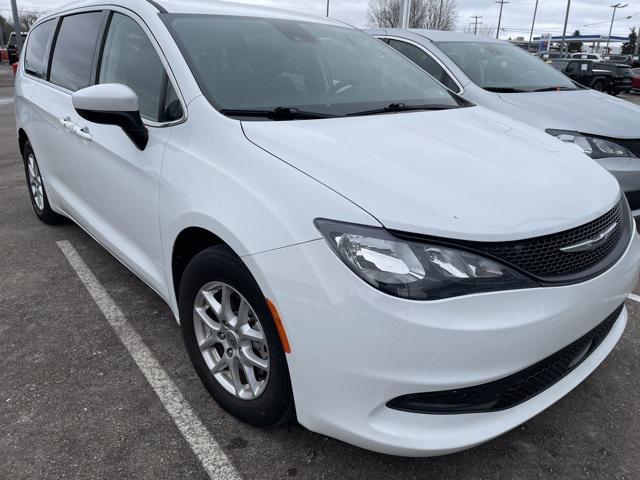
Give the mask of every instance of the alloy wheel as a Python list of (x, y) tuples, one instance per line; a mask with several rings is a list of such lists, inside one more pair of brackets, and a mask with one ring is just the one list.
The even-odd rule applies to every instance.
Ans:
[(245, 298), (234, 288), (224, 282), (210, 282), (200, 289), (195, 299), (193, 313), (194, 329), (201, 355), (213, 376), (227, 392), (242, 400), (252, 400), (260, 396), (265, 390), (269, 377), (270, 362), (267, 341), (260, 321), (254, 310)]
[(44, 192), (42, 178), (34, 155), (31, 153), (28, 157), (27, 162), (29, 181), (32, 197), (37, 207), (41, 211), (43, 211), (45, 206), (44, 201)]

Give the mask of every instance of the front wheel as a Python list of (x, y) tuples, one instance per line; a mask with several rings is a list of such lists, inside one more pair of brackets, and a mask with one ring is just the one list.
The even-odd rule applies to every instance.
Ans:
[(221, 407), (239, 419), (249, 424), (262, 427), (273, 427), (288, 421), (294, 414), (294, 406), (286, 358), (273, 318), (259, 287), (242, 260), (225, 246), (213, 246), (196, 255), (187, 266), (180, 283), (179, 304), (181, 327), (186, 347), (193, 365), (203, 384)]
[(604, 86), (603, 82), (599, 81), (597, 81), (593, 84), (592, 88), (597, 91), (602, 92), (604, 91)]

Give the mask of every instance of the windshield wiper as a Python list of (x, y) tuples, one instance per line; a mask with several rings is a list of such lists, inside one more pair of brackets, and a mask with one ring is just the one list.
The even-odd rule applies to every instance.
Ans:
[(331, 118), (337, 117), (338, 115), (307, 111), (291, 107), (279, 107), (272, 109), (223, 109), (219, 111), (225, 115), (235, 117), (257, 117), (268, 118), (274, 120), (314, 119)]
[(527, 90), (510, 87), (483, 87), (485, 90), (496, 93), (527, 93), (531, 90)]
[(562, 86), (556, 86), (554, 87), (545, 87), (532, 90), (530, 91), (533, 92), (537, 92), (556, 91), (573, 91), (578, 89), (570, 87)]
[(345, 116), (359, 116), (380, 114), (397, 112), (416, 111), (425, 111), (444, 110), (461, 108), (457, 105), (441, 104), (407, 105), (403, 103), (392, 103), (382, 108), (381, 108), (349, 113)]

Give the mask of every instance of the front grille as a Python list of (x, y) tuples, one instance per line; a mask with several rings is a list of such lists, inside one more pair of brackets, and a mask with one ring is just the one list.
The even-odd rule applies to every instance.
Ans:
[[(473, 248), (495, 257), (528, 273), (540, 278), (547, 279), (579, 273), (591, 268), (599, 264), (608, 257), (619, 243), (625, 230), (625, 224), (627, 220), (625, 201), (620, 201), (614, 208), (592, 222), (560, 233), (519, 241), (484, 243), (473, 242)], [(605, 243), (590, 251), (574, 252), (564, 252), (560, 249), (570, 246), (595, 238), (615, 224), (617, 225)]]
[(629, 204), (631, 211), (635, 211), (640, 209), (640, 191), (636, 191), (632, 192), (625, 192), (625, 195)]
[(626, 148), (636, 155), (640, 157), (640, 139), (612, 139), (606, 138)]
[(528, 400), (541, 393), (555, 384), (575, 369), (598, 348), (611, 331), (623, 308), (622, 305), (601, 323), (585, 335), (561, 350), (541, 361), (521, 371), (493, 382), (481, 385), (446, 391), (411, 394), (395, 398), (387, 403), (388, 408), (417, 413), (450, 414), (492, 412), (511, 408)]

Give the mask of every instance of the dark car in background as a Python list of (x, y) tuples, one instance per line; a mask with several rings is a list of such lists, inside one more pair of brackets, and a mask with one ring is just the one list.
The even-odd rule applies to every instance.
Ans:
[(551, 61), (551, 65), (579, 84), (592, 89), (604, 92), (608, 92), (613, 88), (614, 78), (614, 73), (606, 69), (601, 69), (602, 63), (591, 60), (582, 60), (561, 59)]
[[(17, 40), (15, 32), (11, 32), (7, 46), (8, 60), (11, 65), (17, 62), (19, 58), (20, 54), (19, 47), (17, 43)], [(27, 36), (27, 32), (22, 32), (21, 35), (23, 44), (25, 43)]]
[(621, 93), (629, 93), (632, 88), (632, 82), (633, 74), (631, 66), (627, 64), (623, 64), (612, 62), (600, 62), (597, 67), (600, 70), (606, 70), (612, 73), (614, 78), (612, 84), (607, 92), (613, 95), (617, 95)]

